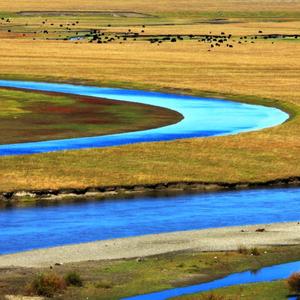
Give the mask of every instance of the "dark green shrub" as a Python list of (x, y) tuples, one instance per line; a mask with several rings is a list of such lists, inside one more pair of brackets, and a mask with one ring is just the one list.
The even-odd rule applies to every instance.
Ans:
[(251, 254), (255, 256), (259, 256), (261, 254), (258, 248), (252, 248), (250, 251)]
[(237, 250), (238, 253), (246, 255), (250, 252), (249, 251), (245, 246), (241, 245), (240, 245)]
[(246, 247), (242, 245), (238, 247), (237, 252), (241, 254), (248, 255), (248, 254), (256, 256), (259, 256), (261, 253), (259, 249), (255, 247), (250, 249), (246, 248)]
[(68, 286), (74, 286), (81, 287), (83, 286), (83, 282), (79, 274), (75, 272), (72, 272), (68, 273), (65, 277), (65, 281)]

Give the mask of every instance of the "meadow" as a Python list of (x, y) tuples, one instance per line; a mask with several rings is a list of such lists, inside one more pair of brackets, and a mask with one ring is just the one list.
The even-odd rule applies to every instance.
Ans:
[[(239, 101), (279, 107), (290, 113), (291, 119), (283, 125), (271, 129), (234, 136), (203, 139), (194, 139), (99, 149), (53, 153), (28, 156), (8, 157), (0, 157), (1, 170), (0, 191), (28, 189), (79, 187), (128, 184), (137, 184), (179, 181), (218, 181), (229, 182), (246, 181), (250, 182), (265, 181), (272, 179), (299, 176), (299, 157), (300, 143), (298, 138), (300, 129), (299, 111), (300, 45), (298, 39), (285, 37), (264, 39), (260, 37), (251, 43), (251, 37), (267, 34), (282, 34), (297, 35), (299, 31), (300, 21), (294, 19), (278, 18), (265, 21), (256, 18), (228, 19), (236, 23), (215, 24), (207, 21), (197, 24), (184, 24), (172, 25), (147, 25), (143, 30), (143, 24), (147, 22), (147, 18), (140, 18), (139, 25), (130, 24), (130, 18), (105, 16), (97, 18), (104, 34), (142, 30), (142, 40), (130, 40), (100, 44), (81, 41), (47, 40), (45, 35), (41, 35), (39, 39), (33, 40), (32, 36), (18, 36), (13, 32), (2, 32), (3, 36), (0, 45), (1, 78), (78, 83), (94, 85), (164, 91), (210, 97), (219, 97)], [(211, 48), (211, 44), (186, 37), (176, 42), (151, 43), (149, 39), (158, 34), (175, 34), (175, 32), (220, 35), (223, 31), (226, 35), (232, 34), (235, 41), (232, 48), (224, 46)], [(120, 19), (121, 27), (107, 25)], [(53, 26), (59, 26), (60, 22), (53, 17)], [(246, 37), (250, 40), (239, 43), (241, 37)], [(47, 29), (51, 27), (51, 18), (49, 17)], [(40, 27), (45, 16), (39, 19)], [(173, 14), (172, 19), (175, 24), (177, 19)], [(184, 18), (189, 19), (192, 14), (188, 14)], [(82, 26), (78, 15), (79, 23), (78, 27)], [(70, 17), (64, 16), (65, 22)], [(24, 23), (24, 15), (20, 21)], [(28, 24), (32, 18), (28, 16)], [(17, 23), (17, 19), (11, 18)]]
[(99, 100), (92, 97), (75, 96), (55, 93), (42, 93), (30, 91), (24, 91), (8, 89), (0, 89), (0, 127), (1, 129), (0, 144), (11, 143), (32, 142), (37, 141), (101, 135), (132, 131), (147, 129), (167, 125), (171, 123), (175, 123), (181, 119), (181, 116), (175, 112), (151, 106), (141, 105), (124, 102), (114, 102), (110, 100), (104, 99)]
[[(253, 133), (241, 134), (236, 136), (134, 145), (112, 148), (75, 151), (16, 157), (0, 157), (1, 171), (0, 191), (5, 191), (22, 189), (58, 188), (129, 184), (137, 184), (176, 181), (223, 181), (227, 182), (246, 181), (264, 181), (277, 178), (299, 176), (300, 165), (296, 162), (300, 154), (299, 131), (299, 84), (300, 44), (295, 40), (276, 40), (273, 45), (270, 40), (261, 40), (253, 44), (244, 44), (229, 48), (225, 47), (209, 52), (207, 44), (189, 40), (178, 43), (164, 43), (159, 46), (144, 41), (119, 44), (113, 43), (100, 45), (91, 43), (76, 44), (68, 41), (34, 41), (27, 39), (5, 38), (0, 45), (0, 59), (2, 78), (69, 82), (164, 91), (230, 99), (253, 103), (276, 106), (284, 109), (292, 115), (290, 121), (278, 127)], [(229, 32), (225, 25), (210, 25), (215, 32)], [(298, 22), (289, 24), (288, 22), (282, 25), (297, 27)], [(252, 32), (256, 32), (263, 26), (259, 24)], [(276, 28), (268, 31), (276, 33)]]
[[(209, 97), (277, 107), (289, 113), (291, 118), (282, 125), (269, 129), (231, 136), (180, 140), (170, 142), (148, 143), (115, 147), (19, 156), (0, 157), (0, 192), (20, 190), (78, 188), (97, 186), (130, 185), (178, 181), (233, 182), (263, 182), (274, 179), (300, 176), (300, 42), (300, 1), (262, 1), (192, 0), (188, 2), (165, 0), (159, 2), (128, 0), (47, 1), (21, 0), (17, 2), (0, 0), (0, 79), (9, 79), (56, 82), (139, 89)], [(174, 253), (137, 260), (102, 261), (53, 266), (52, 271), (61, 274), (74, 270), (82, 276), (85, 285), (81, 288), (69, 288), (59, 299), (110, 299), (208, 280), (234, 272), (299, 259), (299, 246), (262, 249), (259, 256), (233, 252), (211, 253)], [(33, 127), (43, 119), (42, 114), (55, 106), (46, 127), (55, 138), (113, 133), (159, 126), (179, 120), (180, 116), (165, 110), (126, 103), (112, 104), (109, 100), (97, 105), (90, 99), (72, 96), (0, 89), (0, 144), (49, 138), (49, 132), (43, 132), (42, 127), (36, 132)], [(23, 286), (29, 283), (37, 273), (49, 271), (42, 269), (12, 269), (0, 269), (0, 294), (24, 294)], [(276, 290), (278, 300), (285, 298), (289, 292), (284, 281), (266, 284), (218, 290), (218, 294), (253, 299), (253, 291), (264, 299)], [(91, 119), (79, 119), (72, 113), (84, 109), (91, 115)], [(90, 126), (90, 121), (101, 120), (109, 123)], [(186, 299), (196, 299), (200, 296), (190, 296)]]
[[(94, 300), (115, 299), (167, 289), (200, 283), (220, 278), (228, 274), (248, 270), (256, 270), (265, 266), (282, 263), (299, 259), (299, 246), (288, 246), (286, 247), (275, 247), (258, 249), (249, 249), (245, 252), (236, 251), (218, 252), (181, 252), (158, 255), (140, 259), (130, 259), (103, 261), (92, 261), (57, 265), (49, 267), (35, 269), (27, 268), (0, 269), (0, 300), (2, 295), (19, 294), (24, 295), (28, 286), (38, 274), (54, 274), (58, 276), (64, 276), (73, 271), (82, 278), (83, 287), (70, 287), (55, 294), (53, 299), (76, 300), (89, 298)], [(290, 293), (285, 280), (271, 283), (240, 286), (219, 290), (215, 294), (228, 295), (228, 299), (236, 300), (240, 297), (247, 299), (253, 299), (253, 293), (259, 299), (285, 299)], [(200, 295), (183, 297), (183, 299), (202, 299)], [(252, 251), (256, 255), (251, 255)]]
[(212, 292), (209, 292), (201, 294), (196, 294), (188, 296), (177, 297), (172, 299), (180, 300), (178, 299), (185, 300), (237, 300), (241, 299), (249, 300), (253, 299), (262, 300), (266, 299), (275, 300), (279, 300), (286, 299), (289, 295), (293, 296), (294, 293), (289, 291), (286, 281), (275, 281), (271, 282), (254, 284), (248, 284), (221, 289), (216, 290)]
[(204, 0), (200, 2), (196, 0), (191, 0), (186, 6), (186, 1), (180, 0), (175, 2), (170, 0), (164, 0), (157, 3), (147, 1), (127, 0), (123, 1), (117, 0), (105, 0), (100, 2), (96, 0), (78, 1), (75, 3), (71, 0), (62, 1), (56, 0), (50, 2), (46, 1), (26, 0), (21, 0), (17, 3), (0, 0), (0, 10), (5, 11), (14, 11), (32, 10), (36, 11), (51, 10), (93, 10), (91, 11), (124, 10), (129, 11), (131, 10), (145, 12), (174, 12), (179, 13), (192, 11), (193, 12), (218, 12), (239, 11), (246, 12), (250, 11), (255, 12), (265, 11), (286, 12), (293, 12), (300, 9), (300, 5), (299, 1), (291, 1), (287, 0), (279, 1), (265, 0), (261, 1), (255, 0), (251, 0), (246, 2), (241, 0), (232, 1), (224, 0)]

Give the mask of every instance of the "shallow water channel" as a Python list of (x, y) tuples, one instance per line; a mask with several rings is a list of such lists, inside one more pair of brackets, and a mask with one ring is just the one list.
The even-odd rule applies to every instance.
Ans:
[(77, 149), (114, 146), (143, 142), (166, 141), (184, 138), (215, 136), (233, 134), (261, 129), (271, 127), (282, 123), (288, 119), (288, 114), (276, 108), (241, 103), (218, 99), (194, 97), (190, 96), (112, 88), (105, 88), (59, 84), (33, 82), (13, 81), (0, 80), (0, 87), (8, 87), (29, 89), (64, 93), (105, 98), (118, 101), (119, 100), (158, 106), (170, 109), (178, 112), (185, 118), (176, 124), (154, 129), (102, 136), (47, 141), (15, 144), (0, 145), (0, 156), (37, 153), (73, 149)]
[[(176, 288), (153, 293), (126, 298), (123, 299), (130, 300), (162, 300), (184, 295), (203, 292), (208, 291), (219, 288), (227, 287), (235, 285), (244, 284), (256, 283), (270, 281), (278, 280), (287, 278), (294, 272), (300, 270), (300, 261), (296, 262), (288, 263), (263, 268), (254, 272), (253, 271), (249, 271), (238, 273), (233, 274), (220, 279), (215, 280), (210, 282), (180, 288)], [(296, 300), (298, 297), (289, 297), (288, 300)]]

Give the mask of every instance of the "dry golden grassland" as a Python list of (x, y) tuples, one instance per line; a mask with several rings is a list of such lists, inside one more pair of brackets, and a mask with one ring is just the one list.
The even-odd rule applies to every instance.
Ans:
[(46, 41), (39, 41), (3, 39), (0, 45), (0, 65), (2, 77), (8, 75), (15, 76), (50, 77), (65, 80), (89, 80), (93, 82), (118, 82), (132, 84), (153, 86), (158, 89), (165, 88), (187, 89), (197, 91), (207, 91), (225, 94), (252, 95), (292, 102), (296, 104), (299, 103), (300, 88), (299, 83), (300, 69), (300, 42), (279, 41), (272, 45), (270, 41), (260, 41), (255, 44), (239, 45), (229, 49), (224, 47), (211, 52), (207, 51), (208, 45), (200, 44), (196, 41), (188, 41), (176, 44), (170, 44), (152, 45), (147, 42), (102, 45), (92, 44), (76, 44), (68, 42)]
[(174, 1), (170, 0), (151, 1), (147, 0), (105, 0), (101, 1), (95, 0), (78, 0), (80, 1), (68, 0), (63, 1), (59, 0), (46, 1), (48, 0), (22, 0), (14, 1), (0, 0), (0, 11), (11, 11), (34, 10), (44, 11), (45, 10), (101, 10), (119, 10), (149, 12), (163, 12), (206, 11), (246, 11), (244, 12), (253, 11), (275, 11), (279, 12), (286, 11), (294, 11), (300, 8), (300, 0), (283, 0), (279, 1), (269, 0), (251, 0), (247, 1), (243, 0), (200, 0), (190, 0), (192, 1), (178, 0)]
[[(300, 30), (300, 22), (294, 20), (287, 22), (271, 22), (273, 23), (254, 21), (256, 22), (242, 22), (238, 23), (218, 24), (214, 24), (212, 27), (212, 24), (208, 22), (201, 24), (179, 24), (175, 26), (173, 25), (164, 25), (148, 26), (145, 30), (145, 35), (161, 35), (170, 34), (177, 35), (202, 34), (204, 35), (209, 33), (217, 35), (221, 33), (225, 28), (226, 33), (230, 33), (234, 35), (254, 35), (258, 33), (258, 29), (263, 31), (264, 34), (272, 34), (275, 32), (279, 34), (299, 34)], [(114, 26), (106, 31), (111, 32), (116, 31), (125, 32), (128, 30), (128, 26), (119, 26), (121, 27)], [(140, 27), (138, 26), (129, 26), (134, 31), (138, 31)]]
[(130, 84), (140, 83), (160, 89), (166, 87), (199, 91), (208, 91), (226, 95), (235, 94), (243, 101), (243, 95), (276, 99), (285, 106), (291, 106), (297, 114), (291, 121), (279, 127), (255, 133), (243, 134), (236, 136), (134, 145), (115, 148), (64, 152), (20, 157), (4, 157), (0, 158), (1, 168), (0, 190), (37, 188), (81, 187), (96, 185), (144, 183), (179, 180), (234, 181), (245, 181), (266, 180), (280, 177), (297, 176), (300, 172), (299, 156), (300, 150), (299, 87), (300, 69), (300, 43), (280, 42), (273, 45), (265, 42), (238, 48), (219, 50), (212, 53), (192, 41), (176, 45), (155, 46), (145, 43), (120, 45), (108, 45), (100, 48), (95, 45), (77, 45), (66, 43), (45, 42), (37, 44), (27, 41), (14, 41), (8, 40), (0, 45), (0, 63), (3, 74), (14, 74), (69, 79), (82, 79), (109, 83), (118, 81)]
[[(26, 156), (0, 157), (0, 190), (76, 187), (107, 185), (151, 183), (188, 180), (233, 182), (238, 181), (260, 181), (300, 175), (300, 116), (300, 44), (298, 40), (267, 40), (259, 39), (254, 43), (235, 44), (233, 48), (221, 47), (209, 52), (209, 45), (190, 40), (174, 43), (151, 44), (145, 41), (107, 44), (75, 43), (68, 41), (34, 41), (25, 37), (14, 38), (2, 36), (0, 46), (0, 71), (3, 78), (44, 80), (68, 82), (78, 82), (99, 85), (129, 87), (158, 90), (166, 90), (207, 96), (213, 96), (282, 107), (292, 113), (293, 117), (289, 122), (275, 128), (234, 136), (184, 140), (171, 142), (132, 145), (113, 148), (63, 152)], [(266, 34), (275, 33), (299, 34), (300, 21), (286, 22), (248, 22), (233, 24), (198, 24), (146, 27), (145, 34), (178, 33), (209, 33), (218, 34), (222, 31), (236, 35), (255, 34), (262, 29)], [(109, 1), (110, 8), (118, 4), (121, 11), (124, 4), (129, 11), (134, 3), (145, 11), (155, 11), (152, 2), (141, 2), (127, 1), (119, 2)], [(54, 1), (45, 5), (43, 9), (72, 9), (71, 1)], [(300, 2), (287, 2), (281, 1), (273, 5), (272, 10), (281, 10), (292, 11), (291, 3), (296, 10)], [(239, 2), (242, 6), (235, 6), (234, 2), (218, 1), (211, 4), (243, 10), (246, 2)], [(40, 1), (26, 7), (29, 1), (20, 1), (18, 10), (41, 9)], [(179, 10), (180, 1), (176, 1), (176, 5), (167, 6), (168, 1), (162, 1), (156, 11), (163, 11), (169, 9)], [(16, 6), (12, 3), (4, 5), (4, 1), (0, 1), (0, 10), (15, 10)], [(188, 9), (199, 8), (199, 1), (191, 1)], [(90, 9), (91, 0), (79, 3), (85, 5), (84, 9)], [(262, 11), (270, 1), (262, 1), (259, 6)], [(249, 1), (247, 5), (249, 10), (254, 9), (255, 2)], [(109, 7), (107, 2), (101, 2), (102, 9)], [(120, 25), (119, 30), (125, 30), (125, 25)], [(100, 9), (94, 3), (94, 9)]]

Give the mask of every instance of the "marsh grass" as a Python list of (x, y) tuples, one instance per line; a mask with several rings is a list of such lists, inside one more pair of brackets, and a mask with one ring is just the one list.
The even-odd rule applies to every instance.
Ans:
[(210, 298), (212, 294), (215, 299), (234, 300), (254, 300), (252, 299), (261, 300), (281, 300), (285, 299), (289, 296), (289, 292), (284, 281), (277, 281), (273, 282), (268, 282), (255, 284), (251, 284), (239, 285), (231, 287), (214, 290), (213, 292), (198, 294), (184, 296), (180, 297), (172, 298), (178, 300), (205, 300)]
[[(134, 259), (103, 261), (91, 261), (53, 266), (52, 272), (64, 279), (68, 273), (73, 272), (79, 274), (84, 283), (83, 287), (71, 286), (64, 290), (61, 296), (57, 295), (55, 299), (71, 300), (94, 299), (118, 299), (134, 295), (148, 293), (160, 290), (197, 284), (225, 276), (231, 273), (240, 272), (251, 269), (258, 269), (264, 266), (299, 260), (299, 246), (290, 246), (286, 247), (274, 247), (263, 250), (269, 250), (258, 256), (240, 254), (235, 251), (231, 252), (210, 252), (206, 253), (196, 252), (188, 252), (172, 253), (144, 258), (141, 262)], [(50, 270), (40, 269), (12, 268), (8, 274), (7, 269), (0, 269), (0, 294), (24, 293), (24, 283), (32, 282), (37, 278), (35, 274), (48, 274)], [(257, 295), (257, 299), (283, 299), (289, 292), (286, 283), (282, 282), (279, 286), (272, 285), (273, 290), (279, 293), (275, 298), (266, 298), (271, 289), (269, 285), (259, 285), (258, 289), (251, 290), (251, 285), (244, 288), (234, 287), (224, 291), (213, 291), (214, 294), (223, 296), (228, 300), (233, 296), (245, 295), (247, 300), (254, 299), (249, 296)]]
[(94, 136), (147, 129), (163, 126), (178, 122), (182, 118), (180, 114), (169, 110), (147, 105), (142, 105), (120, 101), (119, 102), (105, 99), (99, 99), (88, 97), (66, 95), (55, 93), (46, 93), (14, 90), (10, 89), (0, 89), (0, 144), (27, 142), (89, 136)]

